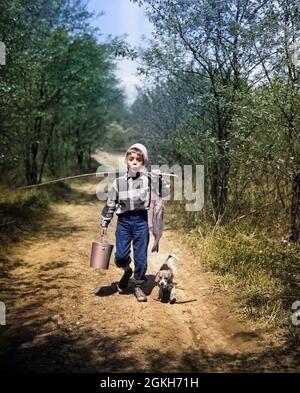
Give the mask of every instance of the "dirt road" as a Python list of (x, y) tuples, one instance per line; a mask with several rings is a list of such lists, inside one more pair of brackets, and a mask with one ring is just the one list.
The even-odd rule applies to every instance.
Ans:
[[(12, 247), (5, 262), (7, 266), (6, 272), (1, 279), (1, 300), (5, 301), (7, 310), (7, 326), (1, 326), (1, 368), (6, 371), (39, 372), (159, 372), (280, 371), (297, 369), (297, 358), (292, 355), (284, 356), (286, 349), (276, 340), (272, 343), (268, 329), (259, 329), (253, 323), (239, 320), (229, 292), (219, 286), (213, 274), (203, 272), (198, 260), (192, 255), (176, 231), (166, 222), (166, 229), (160, 244), (160, 252), (156, 254), (149, 253), (148, 281), (146, 291), (148, 295), (148, 303), (138, 303), (132, 294), (132, 282), (127, 294), (119, 295), (115, 287), (122, 273), (112, 262), (109, 271), (96, 271), (88, 267), (91, 243), (98, 235), (98, 217), (103, 203), (97, 200), (95, 195), (96, 179), (84, 183), (72, 182), (76, 194), (66, 202), (53, 204), (51, 215), (43, 223), (40, 231), (22, 243)], [(161, 304), (157, 299), (157, 289), (154, 285), (154, 276), (159, 266), (169, 253), (175, 253), (180, 259), (176, 275), (178, 304)], [(115, 217), (109, 229), (109, 240), (114, 243)], [(111, 165), (115, 165), (117, 157), (104, 154)], [(99, 151), (96, 159), (103, 161), (103, 154)]]

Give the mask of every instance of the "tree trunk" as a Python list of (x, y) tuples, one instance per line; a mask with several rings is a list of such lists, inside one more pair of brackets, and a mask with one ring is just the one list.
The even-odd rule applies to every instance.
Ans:
[(228, 193), (229, 169), (230, 165), (229, 164), (229, 160), (227, 156), (223, 156), (217, 161), (213, 163), (212, 175), (211, 190), (212, 206), (213, 204), (214, 216), (216, 226), (219, 226), (223, 217), (227, 203)]
[(293, 242), (297, 242), (299, 241), (300, 233), (300, 173), (298, 173), (293, 177), (292, 190), (292, 195), (291, 216), (291, 231), (290, 235), (289, 240)]
[(50, 144), (51, 144), (52, 137), (55, 125), (56, 120), (54, 120), (51, 125), (50, 127), (49, 134), (48, 133), (46, 148), (44, 152), (41, 165), (40, 170), (39, 176), (38, 183), (41, 183), (45, 164), (48, 156)]
[(30, 159), (28, 154), (27, 156), (24, 160), (25, 174), (26, 180), (26, 184), (29, 185), (30, 185)]
[(80, 170), (84, 169), (83, 168), (84, 150), (81, 143), (80, 132), (79, 126), (75, 131), (76, 137), (76, 149), (77, 163)]
[(91, 158), (92, 152), (92, 148), (90, 144), (88, 148), (88, 152), (87, 163), (88, 169), (91, 169), (92, 167), (91, 162), (92, 164), (92, 156)]
[(79, 169), (82, 170), (83, 168), (83, 163), (84, 153), (82, 149), (78, 149), (76, 153), (77, 155), (77, 161)]
[(30, 184), (37, 184), (38, 178), (38, 171), (37, 158), (39, 147), (41, 133), (42, 123), (42, 118), (39, 116), (36, 120), (34, 130), (34, 139), (31, 143), (30, 156), (31, 154), (30, 165), (30, 171), (29, 176)]

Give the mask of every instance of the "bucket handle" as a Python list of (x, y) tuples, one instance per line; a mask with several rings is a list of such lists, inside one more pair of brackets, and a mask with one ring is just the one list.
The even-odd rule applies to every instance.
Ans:
[(107, 237), (108, 237), (107, 233), (105, 234), (103, 234), (101, 228), (100, 230), (100, 242), (103, 243), (107, 243)]
[(100, 242), (103, 243), (105, 242), (103, 241), (107, 239), (107, 235), (102, 235), (104, 234), (100, 233)]

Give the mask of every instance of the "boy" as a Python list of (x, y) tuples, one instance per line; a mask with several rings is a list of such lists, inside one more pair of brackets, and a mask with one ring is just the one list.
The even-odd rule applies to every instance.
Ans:
[(161, 170), (155, 170), (151, 171), (151, 176), (145, 172), (146, 170), (145, 166), (148, 161), (148, 155), (146, 147), (138, 143), (131, 146), (127, 151), (125, 156), (128, 172), (114, 180), (105, 205), (101, 213), (101, 234), (107, 235), (107, 229), (115, 211), (118, 217), (116, 232), (116, 246), (115, 261), (116, 265), (125, 271), (117, 287), (119, 293), (123, 293), (127, 287), (133, 272), (130, 266), (131, 259), (130, 252), (131, 241), (133, 241), (134, 265), (135, 263), (134, 276), (135, 286), (134, 293), (138, 301), (143, 302), (147, 301), (147, 297), (141, 287), (146, 280), (145, 274), (147, 269), (147, 252), (149, 241), (148, 212), (151, 201), (151, 192), (155, 192), (162, 197), (167, 196), (170, 192), (170, 185), (159, 175)]

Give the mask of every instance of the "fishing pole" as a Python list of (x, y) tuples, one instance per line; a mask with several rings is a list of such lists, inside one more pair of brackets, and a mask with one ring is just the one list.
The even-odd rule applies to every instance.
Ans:
[[(83, 174), (79, 175), (71, 176), (57, 179), (41, 183), (27, 186), (19, 187), (17, 188), (20, 189), (26, 189), (35, 188), (55, 183), (62, 181), (78, 178), (90, 176), (104, 174), (102, 175), (109, 174), (113, 174), (125, 172), (124, 173), (127, 171), (106, 171), (104, 172), (100, 172)], [(176, 174), (166, 173), (158, 173), (156, 174), (152, 172), (141, 172), (144, 174), (161, 175), (177, 177), (177, 175)]]

